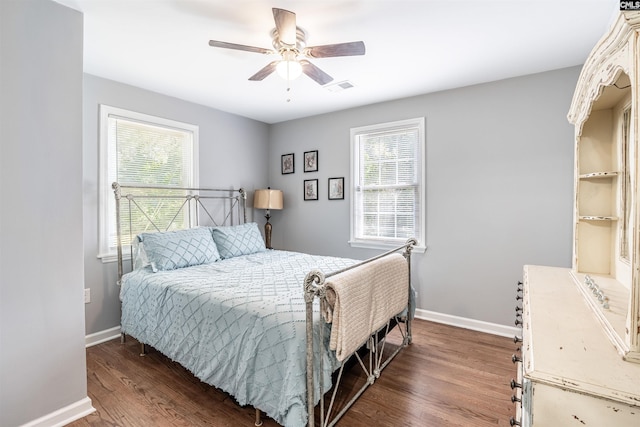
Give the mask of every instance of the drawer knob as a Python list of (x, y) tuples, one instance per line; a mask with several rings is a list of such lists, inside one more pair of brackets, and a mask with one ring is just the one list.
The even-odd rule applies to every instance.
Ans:
[(512, 379), (510, 383), (510, 386), (512, 390), (516, 388), (522, 388), (522, 386), (521, 384), (516, 382), (515, 379)]
[(511, 359), (514, 364), (522, 361), (522, 359), (514, 354)]
[(516, 300), (521, 300), (523, 299), (522, 295), (517, 295), (516, 298)]
[(521, 402), (521, 399), (516, 396), (517, 395), (512, 395), (511, 398), (512, 403)]
[(523, 341), (522, 337), (514, 336), (513, 340), (515, 344), (519, 343), (523, 342)]
[(523, 323), (521, 318), (520, 318), (516, 318), (515, 323), (516, 326), (524, 324)]
[(516, 313), (521, 313), (523, 309), (522, 307), (518, 306), (516, 306), (515, 309)]
[(512, 416), (510, 419), (510, 426), (521, 426), (521, 423), (513, 418)]

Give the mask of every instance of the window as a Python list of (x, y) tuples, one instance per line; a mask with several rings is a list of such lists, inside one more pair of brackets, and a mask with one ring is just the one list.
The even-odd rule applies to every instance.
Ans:
[(425, 235), (424, 170), (423, 163), (425, 143), (424, 118), (413, 119), (351, 129), (352, 166), (351, 207), (351, 234), (350, 245), (357, 247), (369, 247), (374, 248), (398, 246), (404, 244), (408, 238), (414, 237), (419, 241), (416, 250), (425, 251)]
[[(194, 187), (198, 185), (198, 127), (192, 125), (103, 105), (100, 105), (100, 149), (99, 252), (98, 256), (105, 262), (115, 260), (116, 254), (116, 242), (115, 201), (111, 185), (115, 180), (122, 185), (145, 185), (149, 186)], [(161, 222), (163, 217), (174, 216), (177, 208), (151, 200), (143, 209), (151, 214)], [(136, 229), (134, 217), (132, 234), (144, 231)], [(128, 213), (124, 213), (122, 217), (128, 217)]]

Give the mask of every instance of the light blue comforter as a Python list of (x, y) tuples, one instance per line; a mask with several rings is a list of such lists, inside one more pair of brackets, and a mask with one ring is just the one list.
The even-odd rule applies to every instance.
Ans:
[[(305, 275), (314, 268), (327, 273), (341, 269), (358, 261), (348, 259), (269, 250), (265, 252), (237, 257), (209, 264), (168, 271), (151, 272), (149, 268), (134, 271), (123, 276), (121, 292), (122, 308), (122, 331), (151, 346), (185, 367), (201, 380), (233, 395), (240, 405), (253, 405), (286, 427), (304, 426), (307, 422), (306, 397), (306, 365), (305, 308), (303, 286)], [(331, 387), (331, 371), (338, 367), (334, 352), (328, 350), (329, 326), (319, 321), (316, 300), (316, 314), (314, 318), (314, 343), (318, 349), (320, 326), (325, 327), (323, 348), (325, 392)], [(317, 361), (314, 370), (316, 377), (320, 367)], [(316, 380), (316, 400), (320, 396)]]

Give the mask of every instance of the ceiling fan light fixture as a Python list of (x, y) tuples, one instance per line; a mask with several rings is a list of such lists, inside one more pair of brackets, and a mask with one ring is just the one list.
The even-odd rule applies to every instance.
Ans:
[(300, 63), (294, 60), (295, 61), (281, 60), (276, 67), (277, 72), (284, 80), (293, 80), (299, 77), (302, 73), (302, 67)]
[(281, 57), (273, 60), (249, 78), (250, 81), (261, 81), (275, 72), (289, 82), (304, 74), (320, 85), (326, 85), (334, 79), (308, 59), (365, 55), (365, 44), (361, 41), (320, 45), (307, 47), (307, 32), (296, 25), (296, 13), (284, 9), (272, 8), (273, 15), (276, 26), (271, 31), (273, 49), (268, 49), (214, 40), (209, 40), (209, 45), (214, 47), (239, 50), (270, 55), (275, 54)]
[(294, 52), (292, 51), (286, 51), (282, 53), (282, 60), (278, 63), (276, 67), (276, 71), (283, 79), (288, 80), (293, 80), (299, 77), (302, 73), (302, 65), (298, 61)]

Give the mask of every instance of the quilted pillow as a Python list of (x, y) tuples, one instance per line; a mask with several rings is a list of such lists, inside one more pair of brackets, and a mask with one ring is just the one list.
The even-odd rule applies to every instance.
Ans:
[(210, 230), (205, 227), (174, 231), (147, 233), (142, 233), (138, 237), (144, 246), (145, 251), (153, 271), (164, 270), (170, 270), (213, 262), (220, 259), (220, 255), (211, 234)]
[(229, 226), (213, 227), (212, 230), (213, 239), (219, 251), (221, 258), (225, 259), (237, 256), (250, 254), (259, 252), (266, 251), (265, 243), (256, 223), (246, 223), (241, 225)]

